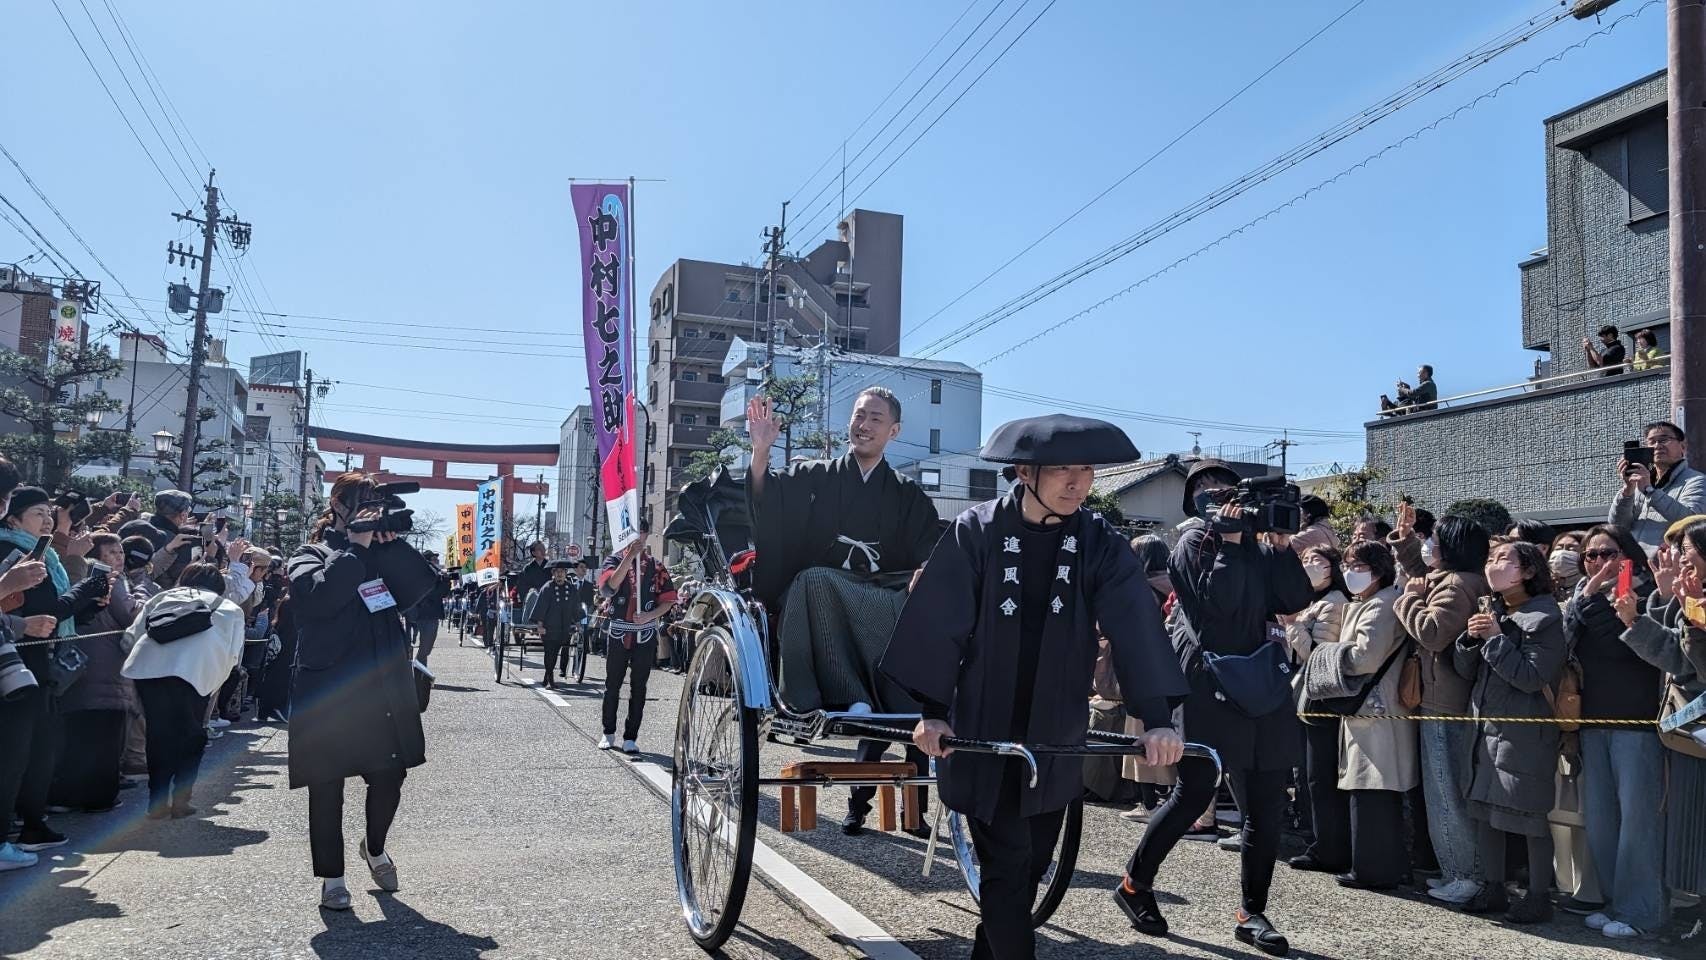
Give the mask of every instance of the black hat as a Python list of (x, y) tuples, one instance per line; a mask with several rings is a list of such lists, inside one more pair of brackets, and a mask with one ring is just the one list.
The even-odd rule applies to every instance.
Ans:
[(124, 553), (125, 570), (134, 570), (139, 569), (147, 565), (153, 557), (155, 550), (153, 543), (146, 537), (138, 535), (126, 536), (121, 542), (121, 548)]
[(1184, 486), (1183, 509), (1187, 517), (1200, 516), (1195, 504), (1193, 487), (1197, 479), (1205, 475), (1212, 474), (1230, 484), (1235, 485), (1243, 478), (1229, 465), (1220, 459), (1202, 459), (1193, 464), (1187, 474)]
[(552, 561), (547, 565), (547, 569), (553, 570), (558, 569), (571, 570), (575, 564), (571, 561), (566, 559), (558, 559)]
[[(997, 428), (983, 447), (979, 457), (990, 462), (1044, 466), (1120, 464), (1139, 460), (1141, 455), (1124, 432), (1116, 426), (1103, 420), (1062, 414), (1052, 414), (1011, 421)], [(1016, 474), (1010, 466), (1002, 473), (1010, 481)]]
[(12, 494), (6, 515), (12, 517), (20, 517), (30, 508), (39, 504), (50, 503), (51, 499), (48, 493), (39, 486), (24, 486), (16, 489)]

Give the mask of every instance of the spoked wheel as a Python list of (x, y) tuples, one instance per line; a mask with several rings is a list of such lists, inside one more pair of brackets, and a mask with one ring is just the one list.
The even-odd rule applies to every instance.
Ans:
[[(1053, 857), (1038, 886), (1038, 897), (1032, 908), (1032, 925), (1039, 928), (1046, 923), (1061, 903), (1069, 888), (1076, 864), (1082, 830), (1083, 800), (1074, 800), (1067, 809)], [(955, 855), (969, 892), (976, 902), (980, 896), (981, 872), (969, 830), (960, 814), (949, 811), (948, 818), (949, 832)]]
[(501, 684), (503, 679), (505, 648), (507, 637), (507, 628), (500, 624), (495, 624), (492, 633), (491, 641), (494, 663), (495, 680)]
[(573, 649), (573, 669), (577, 684), (584, 683), (590, 638), (587, 630), (583, 627), (577, 638), (577, 642)]
[(706, 629), (686, 676), (677, 720), (671, 812), (674, 864), (680, 903), (691, 936), (707, 952), (722, 946), (737, 924), (750, 877), (757, 824), (758, 778), (758, 711), (744, 707), (738, 670), (733, 669), (733, 640), (721, 627)]

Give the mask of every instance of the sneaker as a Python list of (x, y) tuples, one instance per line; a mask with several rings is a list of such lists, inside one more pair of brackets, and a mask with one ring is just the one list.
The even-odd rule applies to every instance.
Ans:
[(192, 806), (187, 803), (174, 804), (170, 809), (170, 817), (173, 819), (184, 819), (195, 816), (198, 812), (197, 808)]
[(1606, 937), (1616, 939), (1633, 939), (1643, 937), (1647, 935), (1645, 931), (1621, 921), (1614, 920), (1606, 923), (1600, 932)]
[(1602, 931), (1606, 926), (1612, 922), (1610, 917), (1602, 912), (1596, 912), (1586, 917), (1583, 924), (1589, 929), (1597, 932)]
[(631, 739), (625, 739), (622, 744), (622, 752), (629, 755), (636, 755), (640, 752), (635, 740)]
[(1290, 952), (1288, 940), (1276, 930), (1264, 915), (1259, 913), (1247, 913), (1241, 909), (1237, 913), (1238, 922), (1234, 932), (1235, 938), (1241, 942), (1251, 945), (1271, 956), (1286, 957)]
[(20, 833), (16, 845), (19, 850), (31, 853), (66, 845), (67, 837), (43, 825), (36, 827), (25, 826)]
[(1334, 870), (1310, 854), (1305, 853), (1289, 858), (1286, 862), (1290, 869), (1307, 872), (1322, 872), (1337, 873), (1342, 871)]
[(1602, 913), (1607, 905), (1603, 902), (1589, 901), (1580, 899), (1574, 896), (1554, 895), (1554, 901), (1560, 910), (1571, 914), (1585, 917), (1597, 913)]
[(1503, 912), (1509, 909), (1510, 905), (1507, 892), (1502, 884), (1484, 884), (1477, 893), (1458, 907), (1461, 912), (1475, 914)]
[(1166, 936), (1169, 930), (1169, 925), (1160, 910), (1152, 890), (1134, 889), (1128, 891), (1123, 881), (1113, 892), (1113, 899), (1138, 932), (1157, 937)]
[(1229, 836), (1222, 838), (1217, 841), (1217, 846), (1221, 849), (1233, 852), (1240, 852), (1243, 848), (1243, 842), (1241, 833), (1236, 833)]
[(1148, 822), (1153, 814), (1153, 810), (1139, 803), (1138, 805), (1127, 811), (1122, 812), (1118, 815), (1121, 819), (1133, 822)]
[(334, 885), (329, 881), (323, 880), (320, 901), (320, 908), (337, 911), (346, 911), (350, 909), (351, 904), (349, 891), (344, 883), (340, 882)]
[(231, 721), (222, 716), (216, 716), (207, 724), (211, 727), (222, 730), (231, 726)]
[(368, 855), (365, 838), (359, 844), (360, 854), (366, 863), (375, 882), (382, 891), (395, 892), (400, 889), (396, 867), (389, 853), (383, 853), (376, 859)]
[(1431, 898), (1444, 903), (1456, 905), (1466, 904), (1480, 893), (1482, 886), (1479, 882), (1465, 878), (1445, 883), (1428, 891), (1427, 895)]
[(12, 844), (0, 842), (0, 872), (30, 867), (36, 865), (39, 859), (36, 854), (20, 850)]
[(1427, 890), (1434, 890), (1445, 886), (1450, 882), (1441, 877), (1427, 878), (1425, 882)]
[(72, 807), (63, 805), (51, 804), (47, 807), (48, 814), (65, 814), (74, 812)]
[(613, 734), (604, 734), (596, 747), (600, 750), (610, 750), (617, 745)]
[(840, 825), (843, 834), (847, 836), (862, 836), (865, 831), (863, 817), (850, 814), (842, 820)]
[(219, 739), (224, 735), (224, 731), (219, 727), (210, 724), (205, 728), (207, 739), (211, 741)]

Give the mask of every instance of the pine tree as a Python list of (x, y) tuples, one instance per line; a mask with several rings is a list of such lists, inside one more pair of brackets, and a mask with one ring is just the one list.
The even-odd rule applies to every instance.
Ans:
[(51, 490), (65, 486), (75, 469), (96, 461), (121, 461), (131, 455), (131, 440), (123, 432), (86, 429), (87, 415), (122, 409), (122, 403), (99, 390), (85, 389), (84, 383), (117, 374), (123, 366), (104, 345), (56, 358), (53, 363), (0, 348), (0, 375), (15, 382), (0, 390), (0, 412), (21, 422), (26, 431), (0, 436), (0, 452), (9, 457), (27, 479)]

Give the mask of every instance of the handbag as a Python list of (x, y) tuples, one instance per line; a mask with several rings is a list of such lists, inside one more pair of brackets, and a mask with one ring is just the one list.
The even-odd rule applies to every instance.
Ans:
[(1415, 710), (1422, 704), (1421, 658), (1418, 653), (1412, 652), (1406, 659), (1401, 671), (1398, 692), (1398, 701), (1405, 710)]
[(1291, 678), (1293, 671), (1286, 646), (1281, 643), (1265, 642), (1254, 652), (1242, 655), (1213, 653), (1201, 649), (1199, 634), (1182, 609), (1175, 607), (1172, 619), (1174, 649), (1189, 679), (1194, 673), (1207, 677), (1214, 699), (1229, 704), (1251, 719), (1264, 717), (1285, 707), (1292, 695)]
[(55, 645), (48, 661), (48, 690), (55, 697), (62, 696), (85, 674), (88, 664), (88, 656), (76, 645), (67, 641)]
[(1357, 693), (1349, 696), (1328, 698), (1309, 701), (1311, 712), (1321, 712), (1332, 713), (1347, 717), (1353, 716), (1360, 711), (1373, 691), (1378, 687), (1386, 673), (1403, 653), (1405, 645), (1401, 644), (1383, 663), (1381, 667), (1373, 674), (1363, 678), (1364, 682)]
[[(1555, 718), (1560, 721), (1580, 721), (1582, 713), (1581, 697), (1582, 675), (1579, 663), (1572, 659), (1566, 661), (1556, 688), (1547, 685), (1542, 689)], [(1561, 732), (1572, 732), (1580, 729), (1580, 722), (1561, 722), (1556, 725)]]
[(157, 644), (167, 644), (211, 629), (214, 605), (201, 595), (190, 599), (167, 599), (155, 606), (145, 618), (146, 635)]

